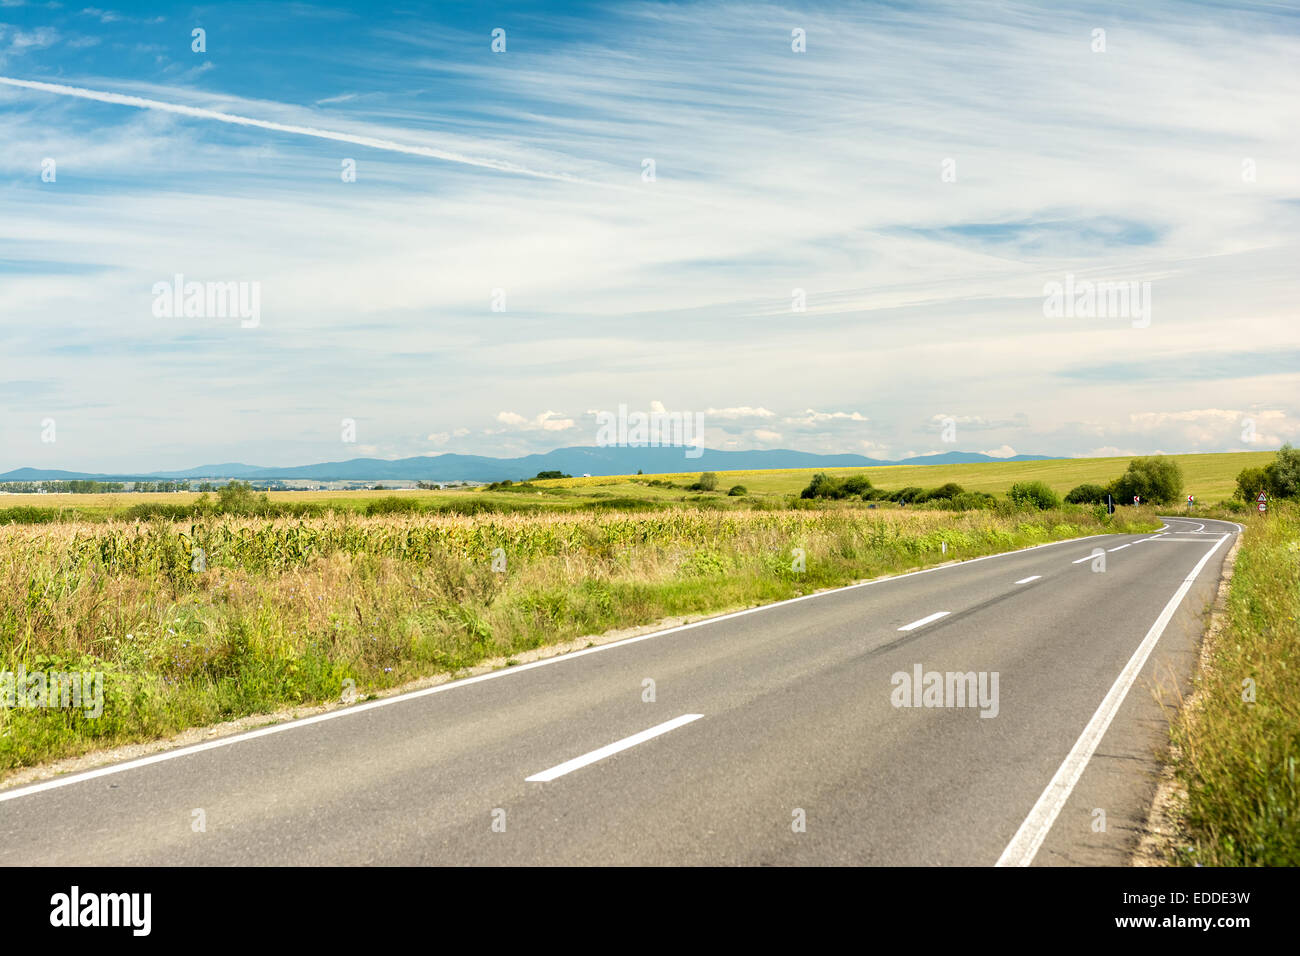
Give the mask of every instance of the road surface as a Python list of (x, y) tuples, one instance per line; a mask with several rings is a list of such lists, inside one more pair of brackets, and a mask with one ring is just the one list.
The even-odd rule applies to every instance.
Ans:
[[(1206, 613), (1238, 525), (1168, 517), (1162, 533), (1099, 536), (969, 561), (788, 601), (204, 744), (0, 792), (0, 862), (7, 865), (584, 864), (1076, 865), (1124, 863), (1148, 808), (1166, 728), (1154, 689), (1187, 688)], [(895, 706), (917, 671), (974, 675), (988, 693), (961, 706)], [(956, 705), (958, 684), (942, 679), (940, 703)]]

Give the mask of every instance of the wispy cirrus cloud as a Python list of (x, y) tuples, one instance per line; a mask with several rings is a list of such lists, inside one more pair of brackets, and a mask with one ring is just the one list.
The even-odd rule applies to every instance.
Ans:
[(488, 159), (470, 156), (432, 147), (407, 144), (380, 138), (299, 125), (270, 121), (208, 109), (113, 92), (0, 76), (0, 84), (47, 93), (142, 109), (155, 110), (187, 117), (339, 142), (377, 150), (427, 158), (527, 176), (571, 182), (583, 181), (563, 173), (544, 171)]

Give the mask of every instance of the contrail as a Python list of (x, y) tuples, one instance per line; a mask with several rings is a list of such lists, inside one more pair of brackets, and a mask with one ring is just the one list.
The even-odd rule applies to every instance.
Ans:
[(191, 117), (348, 143), (380, 150), (424, 157), (538, 178), (591, 185), (586, 181), (565, 174), (549, 173), (494, 160), (473, 157), (429, 147), (409, 145), (388, 140), (303, 126), (273, 122), (212, 110), (115, 93), (0, 76), (0, 84), (108, 103), (167, 112)]

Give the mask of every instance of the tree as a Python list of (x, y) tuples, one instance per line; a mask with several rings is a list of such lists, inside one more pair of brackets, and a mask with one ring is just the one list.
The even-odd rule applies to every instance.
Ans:
[(1237, 475), (1235, 497), (1247, 502), (1254, 502), (1261, 491), (1271, 498), (1300, 498), (1300, 449), (1293, 448), (1288, 442), (1278, 451), (1276, 459), (1261, 468), (1245, 468)]
[(1300, 449), (1295, 449), (1288, 443), (1282, 446), (1273, 465), (1275, 469), (1275, 494), (1280, 497), (1291, 498), (1300, 497)]
[(1125, 474), (1111, 484), (1110, 490), (1118, 503), (1131, 503), (1135, 495), (1145, 502), (1164, 504), (1172, 504), (1181, 498), (1183, 487), (1182, 473), (1174, 460), (1163, 456), (1138, 457), (1131, 461)]
[(1244, 468), (1237, 476), (1234, 497), (1246, 502), (1254, 502), (1261, 491), (1271, 497), (1276, 497), (1276, 470), (1275, 463), (1270, 463), (1262, 468)]

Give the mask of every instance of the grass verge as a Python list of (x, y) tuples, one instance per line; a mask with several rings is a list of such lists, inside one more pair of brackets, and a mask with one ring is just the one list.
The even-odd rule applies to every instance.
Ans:
[(1250, 520), (1239, 551), (1229, 588), (1224, 626), (1204, 650), (1195, 695), (1172, 724), (1175, 782), (1186, 793), (1175, 813), (1174, 863), (1214, 866), (1300, 866), (1300, 505), (1282, 501), (1270, 503), (1268, 516)]

